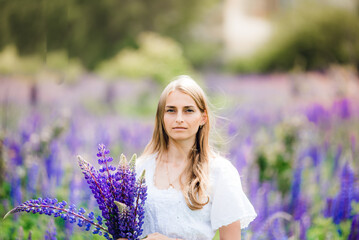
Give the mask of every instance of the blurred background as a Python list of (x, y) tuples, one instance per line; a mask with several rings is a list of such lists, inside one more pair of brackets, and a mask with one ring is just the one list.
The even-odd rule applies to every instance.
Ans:
[[(128, 157), (135, 153), (140, 155), (151, 136), (158, 99), (163, 87), (176, 76), (184, 74), (192, 76), (207, 93), (216, 117), (216, 126), (213, 132), (213, 145), (236, 165), (241, 176), (243, 187), (259, 216), (242, 234), (242, 239), (359, 239), (359, 143), (359, 0), (199, 0), (195, 1), (183, 0), (101, 0), (58, 0), (0, 0), (0, 215), (4, 216), (10, 209), (31, 198), (53, 197), (99, 212), (77, 165), (76, 155), (80, 154), (96, 166), (97, 145), (104, 142), (111, 150), (111, 154), (116, 160), (123, 151)], [(29, 214), (19, 214), (0, 221), (0, 239), (104, 239), (59, 219)]]

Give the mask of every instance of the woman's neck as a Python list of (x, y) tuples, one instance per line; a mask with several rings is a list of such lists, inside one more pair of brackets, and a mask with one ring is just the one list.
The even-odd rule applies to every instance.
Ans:
[(177, 142), (174, 142), (170, 141), (168, 146), (167, 155), (167, 161), (170, 162), (175, 162), (179, 163), (187, 160), (188, 155), (193, 145), (187, 144), (181, 144)]

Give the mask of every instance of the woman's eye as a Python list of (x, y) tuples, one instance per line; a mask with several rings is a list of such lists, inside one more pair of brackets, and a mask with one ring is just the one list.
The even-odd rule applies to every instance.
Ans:
[(167, 109), (166, 112), (170, 112), (170, 113), (175, 111), (172, 109)]
[(192, 109), (187, 109), (186, 112), (194, 112), (194, 110)]

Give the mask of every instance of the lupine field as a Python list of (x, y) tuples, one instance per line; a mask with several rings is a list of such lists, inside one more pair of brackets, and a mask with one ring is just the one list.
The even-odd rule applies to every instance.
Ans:
[[(326, 73), (288, 74), (260, 76), (227, 76), (208, 74), (203, 76), (201, 83), (213, 106), (216, 122), (212, 137), (214, 146), (232, 161), (240, 173), (244, 190), (256, 209), (258, 216), (242, 234), (242, 239), (254, 240), (265, 239), (359, 239), (359, 79), (354, 74)], [(122, 152), (129, 158), (134, 153), (140, 155), (151, 136), (157, 101), (163, 87), (148, 79), (137, 81), (125, 79), (109, 82), (92, 75), (84, 75), (77, 82), (67, 83), (49, 81), (32, 84), (22, 79), (14, 79), (9, 76), (0, 78), (1, 121), (0, 144), (0, 213), (1, 219), (10, 210), (27, 200), (47, 197), (85, 208), (99, 215), (99, 209), (77, 163), (78, 153), (97, 167), (96, 156), (98, 144), (102, 143), (109, 147), (116, 165)], [(0, 239), (105, 239), (94, 231), (62, 219), (31, 213), (16, 213), (0, 221)]]

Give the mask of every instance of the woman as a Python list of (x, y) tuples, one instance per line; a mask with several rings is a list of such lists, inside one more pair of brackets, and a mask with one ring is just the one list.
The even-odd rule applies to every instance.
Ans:
[(160, 96), (156, 116), (153, 136), (140, 159), (138, 160), (137, 169), (139, 173), (146, 168), (146, 183), (148, 187), (148, 198), (145, 205), (145, 216), (143, 228), (143, 235), (149, 240), (154, 239), (161, 240), (174, 239), (197, 240), (211, 240), (219, 228), (220, 239), (237, 240), (241, 238), (241, 228), (246, 227), (256, 216), (254, 209), (242, 190), (240, 178), (237, 171), (229, 161), (214, 153), (209, 144), (210, 121), (208, 104), (204, 92), (194, 80), (187, 76), (179, 76), (166, 87)]

